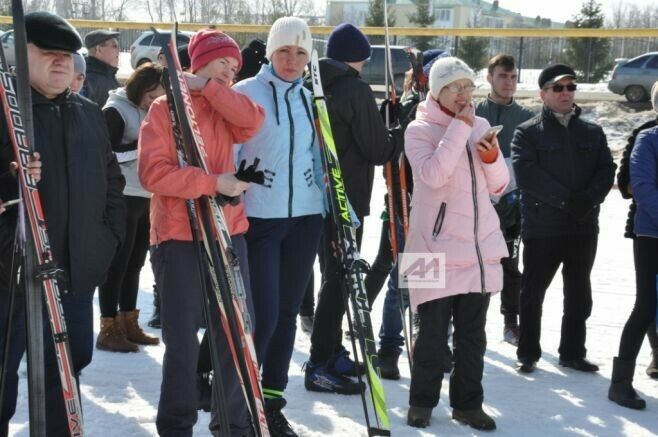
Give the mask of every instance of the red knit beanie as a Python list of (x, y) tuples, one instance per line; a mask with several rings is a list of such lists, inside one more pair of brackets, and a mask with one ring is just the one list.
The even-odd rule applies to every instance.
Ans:
[(188, 46), (188, 50), (191, 60), (191, 69), (194, 73), (215, 59), (225, 57), (232, 57), (238, 61), (238, 72), (242, 65), (242, 58), (239, 46), (231, 37), (219, 31), (210, 29), (204, 29), (194, 34), (191, 38)]

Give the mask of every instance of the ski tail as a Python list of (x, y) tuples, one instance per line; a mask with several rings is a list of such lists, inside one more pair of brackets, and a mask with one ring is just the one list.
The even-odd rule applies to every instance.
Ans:
[[(316, 117), (315, 121), (321, 152), (323, 168), (328, 180), (327, 188), (331, 210), (337, 230), (340, 264), (343, 270), (343, 286), (344, 300), (349, 299), (353, 313), (349, 310), (350, 305), (345, 305), (351, 327), (354, 320), (361, 353), (366, 369), (366, 375), (370, 391), (369, 399), (375, 414), (376, 426), (371, 426), (369, 411), (365, 393), (361, 393), (365, 417), (369, 435), (390, 435), (390, 424), (387, 412), (385, 395), (379, 374), (379, 365), (370, 316), (370, 310), (367, 300), (363, 278), (365, 263), (360, 258), (356, 244), (355, 229), (350, 214), (336, 147), (334, 142), (327, 108), (321, 83), (317, 50), (313, 50), (311, 60), (311, 70), (313, 86), (315, 113)], [(356, 353), (356, 344), (352, 338), (353, 348)], [(355, 352), (355, 360), (358, 366), (358, 357)]]
[[(55, 262), (48, 237), (45, 218), (36, 181), (28, 173), (27, 165), (33, 153), (34, 138), (32, 114), (31, 89), (29, 81), (25, 20), (21, 0), (12, 0), (12, 8), (17, 68), (16, 79), (4, 67), (0, 73), (0, 91), (7, 127), (18, 165), (18, 176), (28, 221), (26, 228), (31, 236), (32, 243), (27, 245), (26, 274), (27, 293), (32, 304), (28, 304), (28, 326), (41, 326), (41, 297), (43, 292), (52, 333), (70, 436), (83, 436), (82, 410), (70, 350), (66, 325), (60, 299), (60, 285), (58, 281), (63, 272)], [(39, 333), (35, 333), (38, 344), (27, 347), (34, 350), (35, 358), (41, 361), (43, 357), (43, 342)], [(36, 372), (30, 372), (31, 383), (43, 386), (43, 375)], [(36, 404), (41, 399), (33, 399)], [(35, 423), (38, 428), (43, 424)]]
[[(199, 216), (202, 232), (202, 240), (205, 250), (213, 289), (220, 311), (222, 322), (236, 369), (257, 435), (262, 436), (269, 436), (266, 418), (259, 370), (253, 340), (252, 327), (246, 303), (246, 295), (237, 257), (234, 252), (226, 221), (218, 199), (210, 195), (198, 199)], [(170, 80), (174, 109), (181, 123), (184, 153), (188, 163), (199, 167), (210, 173), (206, 161), (205, 145), (198, 126), (191, 101), (191, 96), (181, 68), (176, 46), (177, 24), (175, 24), (170, 42), (164, 49), (170, 71)]]

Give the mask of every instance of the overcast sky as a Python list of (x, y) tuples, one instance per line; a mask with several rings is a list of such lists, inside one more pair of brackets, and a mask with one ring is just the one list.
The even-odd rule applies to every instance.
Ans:
[[(534, 17), (539, 15), (545, 18), (550, 18), (554, 21), (561, 22), (572, 19), (574, 15), (578, 14), (584, 1), (576, 0), (551, 0), (548, 2), (533, 0), (499, 0), (500, 6), (513, 11), (518, 12), (525, 16)], [(658, 4), (658, 0), (597, 0), (602, 6), (603, 11), (607, 18), (611, 17), (613, 8), (621, 2), (627, 5), (634, 4), (642, 8), (648, 5), (654, 5)]]

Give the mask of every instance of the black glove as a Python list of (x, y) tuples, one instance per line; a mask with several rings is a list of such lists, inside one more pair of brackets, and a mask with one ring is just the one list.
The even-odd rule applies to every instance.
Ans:
[(401, 111), (399, 101), (393, 104), (390, 99), (385, 99), (382, 103), (380, 107), (380, 114), (384, 122), (386, 122), (386, 110), (388, 107), (389, 116), (389, 120), (390, 126), (394, 126), (398, 123)]
[(257, 170), (260, 159), (255, 157), (253, 164), (246, 168), (246, 161), (244, 160), (241, 161), (238, 171), (235, 173), (235, 177), (240, 180), (246, 182), (255, 183), (261, 185), (263, 185), (265, 181), (265, 176), (263, 171)]
[(566, 208), (570, 216), (578, 221), (583, 219), (591, 212), (594, 207), (594, 202), (590, 198), (585, 192), (578, 192), (571, 197), (567, 202)]

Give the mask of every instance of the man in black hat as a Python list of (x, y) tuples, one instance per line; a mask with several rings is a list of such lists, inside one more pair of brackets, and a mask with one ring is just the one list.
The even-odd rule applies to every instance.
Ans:
[(591, 313), (592, 299), (590, 276), (597, 249), (599, 207), (612, 187), (616, 166), (613, 161), (604, 132), (600, 126), (581, 118), (581, 109), (574, 103), (576, 86), (576, 72), (567, 65), (557, 64), (544, 68), (539, 77), (540, 97), (544, 103), (542, 113), (518, 126), (511, 144), (513, 166), (518, 187), (521, 192), (522, 238), (524, 247), (520, 307), (519, 343), (517, 351), (521, 372), (532, 373), (541, 355), (540, 338), (542, 306), (545, 293), (560, 265), (562, 265), (564, 305), (559, 353), (559, 364), (583, 372), (597, 372), (599, 367), (585, 359), (586, 321)]
[[(62, 18), (48, 12), (35, 12), (25, 16), (30, 84), (32, 88), (32, 104), (34, 124), (34, 148), (40, 154), (43, 170), (38, 186), (54, 259), (65, 272), (59, 279), (61, 290), (61, 304), (67, 326), (73, 369), (76, 375), (90, 363), (93, 349), (93, 294), (97, 285), (103, 283), (114, 254), (123, 237), (125, 224), (125, 209), (122, 192), (125, 183), (110, 145), (106, 124), (99, 107), (69, 90), (74, 73), (72, 53), (80, 49), (82, 43), (76, 30)], [(69, 435), (56, 358), (49, 321), (44, 317), (44, 350), (45, 370), (46, 436)], [(15, 412), (18, 382), (18, 367), (25, 348), (25, 306), (23, 296), (17, 296), (11, 331), (11, 348), (8, 353), (6, 386), (0, 418), (0, 435), (6, 435), (9, 421)], [(0, 116), (0, 152), (1, 198), (6, 201), (18, 197), (18, 182), (10, 170), (14, 155), (5, 118)], [(2, 250), (0, 257), (0, 338), (6, 338), (9, 279), (7, 251)], [(0, 248), (13, 245), (13, 232), (2, 232), (0, 238)], [(12, 230), (16, 224), (16, 207), (2, 214), (3, 219), (11, 219)]]
[(102, 108), (106, 103), (110, 90), (114, 90), (120, 86), (116, 76), (118, 69), (120, 48), (118, 39), (119, 33), (105, 30), (96, 30), (87, 34), (84, 39), (85, 46), (88, 50), (88, 55), (86, 59), (86, 64), (87, 74), (81, 94), (96, 103)]

